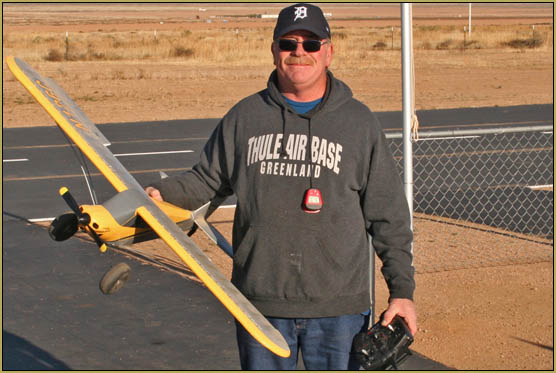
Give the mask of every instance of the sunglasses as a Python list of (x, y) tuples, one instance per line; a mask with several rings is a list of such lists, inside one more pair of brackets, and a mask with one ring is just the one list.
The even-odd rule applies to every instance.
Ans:
[(299, 41), (291, 39), (279, 39), (278, 42), (279, 49), (283, 51), (295, 51), (298, 44), (302, 44), (303, 48), (306, 52), (316, 52), (320, 50), (322, 45), (328, 43), (328, 41), (310, 40)]

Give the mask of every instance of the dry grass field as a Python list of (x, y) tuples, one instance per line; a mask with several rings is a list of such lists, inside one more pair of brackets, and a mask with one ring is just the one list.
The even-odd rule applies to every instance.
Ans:
[[(272, 67), (269, 49), (274, 21), (250, 17), (255, 14), (277, 14), (281, 6), (270, 4), (251, 6), (244, 5), (143, 4), (139, 6), (120, 4), (93, 5), (83, 4), (3, 4), (3, 53), (20, 57), (61, 84), (95, 123), (210, 117), (220, 117), (239, 99), (264, 87)], [(467, 6), (437, 6), (416, 4), (413, 8), (417, 109), (424, 109), (546, 103), (553, 101), (553, 27), (551, 7), (532, 6), (497, 7), (477, 4), (473, 9), (475, 18), (471, 36), (462, 32), (467, 23)], [(355, 96), (376, 111), (401, 110), (401, 85), (400, 18), (398, 5), (323, 5), (324, 11), (332, 13), (330, 20), (335, 48), (332, 72), (352, 87)], [(3, 62), (3, 126), (50, 125), (50, 121), (13, 78)]]
[[(283, 4), (34, 4), (3, 4), (3, 56), (15, 55), (58, 82), (94, 122), (100, 123), (220, 117), (238, 100), (264, 87), (271, 70), (270, 43), (274, 21), (254, 17), (258, 14), (277, 14)], [(416, 297), (420, 326), (413, 349), (457, 369), (529, 370), (553, 370), (553, 247), (512, 236), (505, 236), (457, 225), (434, 222), (423, 216), (415, 216)], [(553, 103), (553, 4), (473, 4), (473, 24), (471, 36), (463, 31), (468, 24), (466, 4), (414, 4), (413, 9), (417, 109), (520, 105)], [(323, 11), (330, 13), (335, 55), (331, 70), (352, 88), (356, 97), (376, 111), (401, 110), (400, 10), (397, 4), (331, 4), (322, 4)], [(12, 76), (3, 61), (3, 128), (55, 124)], [(470, 259), (477, 253), (497, 255), (500, 251), (527, 254), (508, 263), (492, 262), (478, 265)], [(194, 237), (226, 274), (231, 263), (199, 234)], [(139, 249), (171, 262), (176, 259), (160, 243), (154, 242)], [(211, 218), (227, 236), (231, 231), (231, 212), (224, 209)], [(377, 285), (377, 310), (383, 310), (387, 296), (384, 284), (379, 278)], [(446, 264), (448, 251), (450, 261), (459, 265), (455, 269)]]

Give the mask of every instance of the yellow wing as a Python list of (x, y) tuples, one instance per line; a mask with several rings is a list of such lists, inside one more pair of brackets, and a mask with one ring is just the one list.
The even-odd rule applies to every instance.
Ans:
[(56, 83), (50, 79), (43, 77), (23, 61), (17, 58), (9, 56), (6, 60), (8, 66), (14, 75), (42, 106), (68, 136), (103, 174), (118, 192), (133, 188), (143, 189), (106, 147), (109, 143), (98, 129)]
[(251, 303), (222, 274), (198, 246), (157, 207), (152, 203), (138, 208), (137, 212), (196, 275), (255, 339), (268, 349), (281, 357), (288, 357), (290, 353), (289, 346), (282, 336)]
[(204, 253), (147, 195), (139, 184), (113, 154), (105, 146), (108, 142), (98, 129), (66, 94), (63, 90), (51, 80), (43, 77), (21, 60), (13, 57), (7, 57), (7, 64), (12, 73), (47, 111), (61, 128), (103, 174), (118, 192), (133, 190), (136, 197), (134, 201), (136, 211), (196, 275), (257, 341), (279, 356), (286, 357), (290, 355), (289, 346), (283, 337), (249, 301), (222, 274)]

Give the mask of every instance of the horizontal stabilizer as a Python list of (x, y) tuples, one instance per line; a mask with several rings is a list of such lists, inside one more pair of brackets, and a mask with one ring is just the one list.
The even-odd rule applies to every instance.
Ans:
[(226, 239), (214, 226), (207, 222), (205, 218), (209, 209), (211, 202), (209, 202), (204, 205), (198, 209), (192, 212), (192, 217), (195, 223), (200, 229), (230, 257), (233, 258), (233, 249)]

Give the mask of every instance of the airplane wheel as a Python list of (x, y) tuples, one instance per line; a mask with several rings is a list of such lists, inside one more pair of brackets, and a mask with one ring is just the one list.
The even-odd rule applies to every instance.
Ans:
[(109, 270), (105, 273), (100, 282), (100, 290), (105, 294), (112, 294), (118, 291), (125, 283), (128, 280), (131, 269), (127, 264), (122, 262), (114, 266)]

